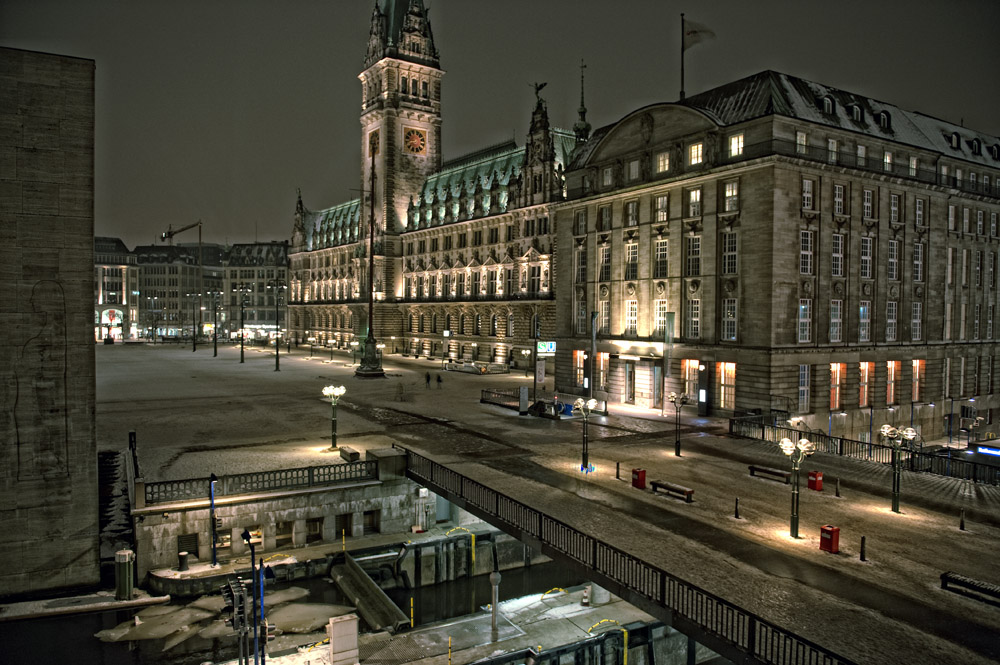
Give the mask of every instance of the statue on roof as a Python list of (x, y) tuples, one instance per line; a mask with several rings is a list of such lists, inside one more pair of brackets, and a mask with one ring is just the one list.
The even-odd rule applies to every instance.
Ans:
[(536, 82), (529, 85), (533, 85), (537, 104), (541, 104), (542, 100), (540, 96), (540, 92), (547, 84), (547, 82), (540, 83)]

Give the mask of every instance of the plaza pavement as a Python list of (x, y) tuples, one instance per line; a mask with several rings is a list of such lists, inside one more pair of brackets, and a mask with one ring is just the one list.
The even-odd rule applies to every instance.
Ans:
[[(214, 359), (208, 349), (98, 348), (98, 428), (101, 448), (120, 448), (129, 428), (139, 430), (140, 457), (148, 480), (329, 463), (329, 405), (318, 396), (323, 385), (342, 383), (349, 389), (338, 410), (340, 444), (362, 449), (400, 443), (623, 549), (859, 663), (985, 663), (1000, 660), (1000, 614), (994, 606), (939, 589), (939, 575), (947, 569), (992, 583), (1000, 583), (995, 554), (1000, 543), (1000, 488), (907, 472), (903, 474), (902, 515), (889, 511), (890, 470), (885, 466), (818, 454), (803, 464), (803, 469), (825, 472), (824, 492), (802, 489), (800, 539), (788, 538), (789, 486), (772, 480), (748, 476), (749, 462), (784, 468), (788, 462), (773, 444), (727, 437), (723, 421), (682, 416), (683, 456), (673, 456), (673, 419), (645, 409), (613, 408), (610, 416), (591, 418), (591, 474), (579, 474), (581, 419), (558, 421), (518, 416), (517, 412), (478, 403), (481, 388), (531, 384), (518, 372), (504, 376), (478, 376), (440, 372), (440, 362), (386, 357), (386, 380), (355, 380), (348, 355), (309, 359), (305, 348), (281, 358), (282, 372), (274, 372), (273, 355), (247, 350), (245, 364), (238, 365), (238, 349), (226, 348)], [(694, 504), (636, 489), (615, 477), (616, 464), (626, 479), (632, 468), (645, 467), (648, 479), (662, 478), (695, 489)], [(819, 526), (840, 526), (841, 554), (819, 551)], [(442, 387), (425, 388), (425, 372), (442, 373)], [(866, 536), (868, 561), (859, 561), (860, 536)], [(958, 529), (960, 510), (965, 509), (966, 531)], [(735, 499), (740, 498), (740, 519), (734, 518)], [(835, 479), (840, 478), (841, 497), (834, 496)]]

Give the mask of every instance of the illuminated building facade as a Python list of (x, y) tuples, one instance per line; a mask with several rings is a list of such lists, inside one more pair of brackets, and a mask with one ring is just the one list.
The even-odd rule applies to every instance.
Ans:
[(95, 237), (94, 242), (94, 340), (102, 340), (109, 337), (117, 341), (136, 338), (139, 334), (139, 272), (135, 256), (119, 238)]

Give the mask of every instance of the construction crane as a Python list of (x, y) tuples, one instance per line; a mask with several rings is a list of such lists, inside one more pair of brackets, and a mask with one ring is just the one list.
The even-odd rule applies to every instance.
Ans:
[[(168, 225), (168, 230), (161, 234), (161, 241), (167, 241), (169, 245), (173, 246), (173, 237), (178, 234), (196, 227), (198, 228), (198, 264), (199, 268), (198, 277), (198, 284), (197, 301), (193, 301), (192, 324), (192, 351), (195, 352), (197, 347), (197, 336), (201, 307), (201, 299), (204, 292), (204, 278), (202, 244), (202, 221), (199, 219), (198, 221), (178, 229), (172, 229), (172, 225)], [(213, 330), (213, 335), (218, 333)]]

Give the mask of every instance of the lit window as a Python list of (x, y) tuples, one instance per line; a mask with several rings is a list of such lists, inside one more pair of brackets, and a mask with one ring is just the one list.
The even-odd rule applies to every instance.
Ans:
[(920, 359), (915, 359), (911, 361), (912, 371), (912, 381), (911, 402), (917, 402), (921, 401), (922, 395), (922, 385), (924, 380), (925, 366), (925, 361)]
[(874, 362), (861, 362), (859, 365), (859, 407), (866, 407), (870, 406), (869, 402), (870, 398), (869, 388), (874, 372)]
[(739, 189), (738, 182), (725, 182), (724, 189), (724, 208), (726, 212), (736, 212), (739, 208)]
[(833, 410), (841, 408), (841, 388), (843, 380), (843, 376), (845, 371), (845, 365), (838, 363), (830, 363), (830, 409)]
[(723, 409), (733, 409), (735, 405), (736, 363), (730, 362), (722, 362), (718, 364), (720, 379), (720, 401), (719, 406)]
[(689, 203), (688, 204), (688, 217), (696, 217), (701, 216), (702, 212), (701, 203), (701, 189), (693, 189), (688, 192)]
[(697, 165), (703, 163), (703, 143), (699, 142), (690, 145), (688, 151), (690, 165)]
[(656, 197), (655, 202), (655, 218), (657, 222), (666, 222), (669, 218), (668, 195), (664, 194)]
[(670, 170), (670, 153), (666, 151), (662, 152), (656, 154), (656, 173), (664, 173)]
[(798, 311), (798, 343), (807, 343), (811, 341), (812, 299), (800, 299)]
[(901, 361), (887, 361), (886, 404), (896, 404), (897, 398), (897, 383), (899, 379)]
[(909, 175), (914, 178), (918, 172), (918, 158), (912, 155), (909, 159)]
[(807, 137), (806, 133), (801, 131), (796, 131), (796, 152), (799, 154), (806, 154), (807, 150)]
[(871, 322), (870, 317), (870, 301), (866, 300), (861, 300), (859, 306), (859, 321), (858, 342), (870, 342), (870, 326)]
[(892, 171), (893, 159), (893, 155), (891, 151), (884, 151), (883, 156), (883, 170), (888, 172)]
[(737, 319), (738, 309), (737, 299), (733, 298), (726, 298), (723, 302), (722, 329), (722, 340), (735, 341), (737, 338)]
[(735, 157), (743, 154), (744, 140), (743, 132), (738, 134), (735, 134), (729, 137), (729, 157)]

